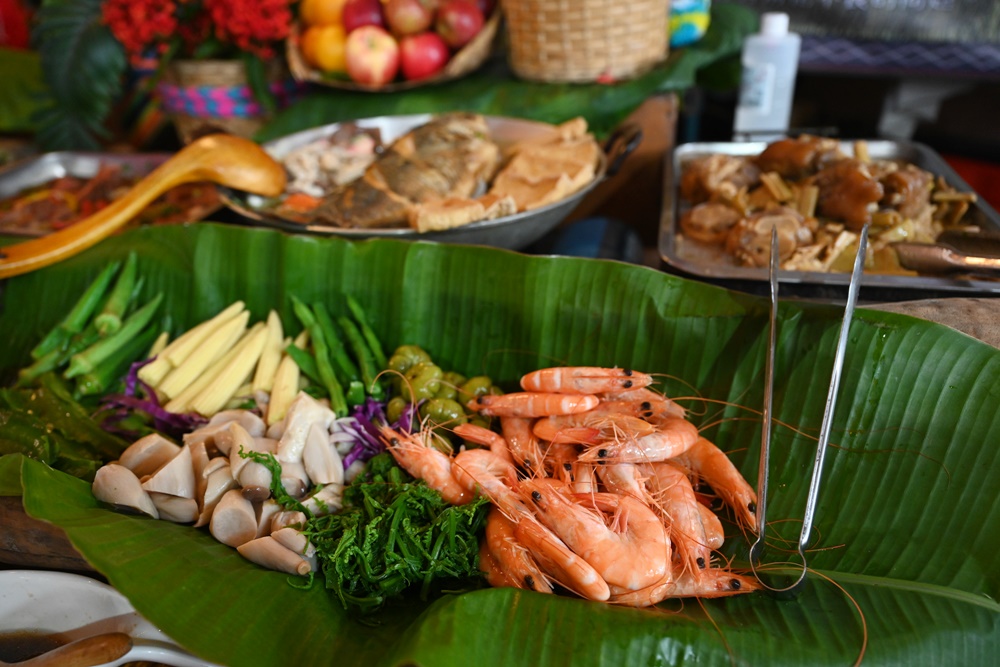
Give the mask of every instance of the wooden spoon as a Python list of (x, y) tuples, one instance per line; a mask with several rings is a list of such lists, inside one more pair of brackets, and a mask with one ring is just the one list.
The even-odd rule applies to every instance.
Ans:
[(112, 632), (79, 639), (27, 660), (11, 663), (0, 660), (0, 667), (91, 667), (114, 661), (126, 655), (132, 648), (132, 638), (127, 634), (119, 632)]
[(0, 248), (0, 278), (20, 275), (59, 262), (96, 244), (123, 226), (151, 202), (165, 192), (183, 183), (198, 181), (211, 181), (221, 185), (265, 196), (277, 196), (285, 189), (286, 177), (283, 167), (254, 142), (227, 134), (214, 134), (200, 138), (185, 147), (132, 187), (126, 194), (98, 212), (64, 229), (40, 238)]

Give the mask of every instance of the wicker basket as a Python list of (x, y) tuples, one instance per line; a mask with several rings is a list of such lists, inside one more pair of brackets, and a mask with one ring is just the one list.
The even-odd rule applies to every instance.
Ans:
[(669, 0), (501, 0), (507, 23), (510, 65), (517, 76), (527, 79), (546, 82), (574, 82), (613, 81), (635, 77), (662, 61), (668, 54), (668, 26)]
[[(162, 104), (173, 122), (182, 141), (186, 143), (212, 132), (223, 132), (247, 138), (252, 137), (263, 125), (267, 119), (264, 110), (254, 97), (249, 87), (242, 60), (181, 60), (171, 63), (166, 69), (157, 90)], [(288, 71), (279, 59), (268, 62), (268, 76), (272, 93), (276, 96), (279, 106), (283, 106), (295, 95), (298, 84), (288, 76)]]

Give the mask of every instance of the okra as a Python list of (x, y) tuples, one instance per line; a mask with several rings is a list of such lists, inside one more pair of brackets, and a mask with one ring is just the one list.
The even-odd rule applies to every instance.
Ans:
[(127, 318), (120, 329), (114, 334), (102, 339), (81, 352), (72, 356), (65, 376), (68, 380), (84, 373), (93, 371), (95, 367), (115, 353), (127, 342), (139, 334), (151, 320), (162, 300), (163, 296), (161, 292), (148, 303)]
[(345, 334), (347, 341), (359, 363), (361, 374), (366, 390), (373, 398), (380, 400), (384, 395), (382, 388), (377, 382), (377, 378), (379, 371), (372, 352), (368, 347), (363, 336), (356, 325), (348, 317), (338, 317), (338, 322)]
[(100, 340), (100, 334), (92, 323), (81, 332), (71, 336), (66, 344), (45, 354), (29, 366), (19, 370), (17, 385), (22, 386), (29, 385), (45, 373), (55, 371), (62, 367), (72, 356), (86, 349)]
[(39, 359), (52, 351), (65, 346), (73, 335), (82, 331), (87, 325), (92, 315), (101, 302), (110, 283), (120, 266), (120, 262), (114, 262), (107, 265), (90, 284), (73, 307), (60, 323), (56, 325), (30, 353), (33, 359)]
[(361, 379), (361, 375), (357, 366), (351, 359), (337, 332), (337, 328), (325, 306), (321, 303), (316, 303), (312, 307), (323, 333), (331, 356), (331, 360), (340, 372), (339, 378), (344, 384)]
[(346, 298), (348, 307), (352, 314), (373, 355), (379, 370), (384, 370), (387, 366), (387, 357), (382, 348), (380, 341), (368, 322), (367, 317), (362, 307), (352, 296), (348, 295)]
[(95, 325), (102, 336), (109, 336), (115, 333), (121, 328), (123, 319), (133, 296), (136, 281), (137, 261), (135, 253), (130, 253), (117, 280), (101, 310), (94, 319)]
[(126, 341), (124, 345), (91, 371), (78, 376), (76, 387), (79, 395), (85, 396), (105, 393), (113, 384), (127, 373), (130, 365), (137, 360), (141, 359), (143, 354), (157, 337), (157, 330), (151, 327), (130, 340)]
[(336, 377), (322, 329), (313, 312), (308, 306), (293, 296), (292, 299), (294, 312), (309, 333), (313, 348), (318, 372), (322, 384), (327, 390), (331, 403), (331, 408), (338, 417), (346, 417), (348, 410), (343, 389)]

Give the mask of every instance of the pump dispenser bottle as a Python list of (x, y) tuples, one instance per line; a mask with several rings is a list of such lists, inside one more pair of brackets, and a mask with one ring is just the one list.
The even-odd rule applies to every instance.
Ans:
[(734, 125), (734, 140), (771, 141), (786, 135), (789, 127), (795, 81), (801, 44), (800, 35), (789, 32), (789, 16), (784, 13), (764, 13), (761, 19), (760, 32), (746, 38), (742, 52), (742, 78)]

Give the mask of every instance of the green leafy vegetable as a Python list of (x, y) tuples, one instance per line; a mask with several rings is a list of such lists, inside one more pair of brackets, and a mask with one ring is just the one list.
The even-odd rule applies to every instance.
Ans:
[(411, 477), (395, 464), (390, 454), (382, 453), (371, 459), (364, 474), (345, 489), (345, 507), (340, 513), (310, 519), (305, 532), (316, 548), (326, 584), (346, 608), (368, 613), (381, 609), (388, 600), (400, 596), (411, 587), (419, 587), (420, 598), (426, 600), (430, 594), (446, 587), (477, 587), (482, 578), (478, 568), (478, 535), (485, 524), (489, 501), (482, 497), (464, 506), (452, 506), (445, 502), (438, 492)]

